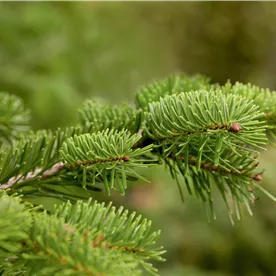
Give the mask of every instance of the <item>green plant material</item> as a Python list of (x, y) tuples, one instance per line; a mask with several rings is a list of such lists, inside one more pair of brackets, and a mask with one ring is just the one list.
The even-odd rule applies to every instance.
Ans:
[[(63, 130), (59, 129), (55, 132), (43, 130), (36, 133), (32, 132), (13, 144), (13, 148), (9, 148), (5, 145), (2, 146), (0, 152), (0, 165), (1, 169), (0, 174), (0, 183), (3, 184), (9, 181), (13, 177), (18, 178), (17, 181), (23, 178), (30, 178), (27, 174), (40, 176), (48, 169), (49, 169), (60, 161), (60, 157), (59, 150), (64, 140), (77, 133), (83, 133), (84, 129), (80, 127), (71, 127)], [(35, 171), (39, 168), (38, 172)]]
[(274, 139), (276, 138), (276, 92), (268, 89), (264, 89), (249, 83), (245, 84), (237, 82), (234, 85), (228, 82), (224, 85), (219, 88), (223, 93), (227, 94), (231, 93), (232, 94), (237, 94), (249, 100), (251, 100), (259, 107), (261, 112), (263, 112), (264, 120), (266, 121), (268, 133), (271, 134)]
[[(257, 156), (252, 155), (244, 156), (239, 156), (233, 153), (229, 154), (229, 150), (224, 150), (220, 158), (227, 160), (227, 164), (220, 164), (217, 166), (212, 163), (212, 159), (206, 154), (203, 153), (202, 160), (198, 160), (195, 152), (191, 151), (188, 157), (182, 155), (178, 156), (172, 154), (167, 158), (165, 160), (165, 164), (169, 167), (172, 177), (178, 181), (178, 176), (180, 173), (183, 177), (184, 183), (190, 195), (195, 195), (210, 206), (210, 213), (209, 217), (216, 218), (214, 207), (214, 200), (213, 195), (215, 187), (219, 191), (227, 207), (231, 221), (234, 223), (233, 212), (239, 220), (242, 216), (242, 204), (245, 206), (249, 214), (253, 214), (249, 204), (253, 203), (256, 199), (254, 193), (259, 189), (264, 192), (276, 202), (276, 199), (261, 187), (260, 183), (262, 179), (262, 172), (257, 172), (256, 170), (258, 166)], [(180, 187), (180, 191), (182, 192), (182, 187)]]
[(52, 215), (35, 209), (31, 205), (21, 202), (18, 197), (8, 197), (5, 193), (1, 193), (0, 197), (1, 229), (0, 245), (1, 253), (1, 267), (4, 271), (4, 275), (16, 275), (20, 274), (29, 275), (73, 275), (140, 275), (142, 267), (156, 276), (157, 270), (151, 266), (150, 260), (163, 261), (161, 256), (164, 252), (161, 247), (153, 246), (159, 238), (160, 231), (152, 232), (151, 227), (151, 222), (133, 213), (129, 214), (121, 208), (117, 210), (109, 204), (106, 208), (103, 204), (95, 202), (91, 205), (91, 201), (86, 203), (78, 202), (74, 205), (67, 203), (57, 208)]
[(200, 157), (206, 148), (208, 151), (213, 150), (213, 163), (219, 165), (220, 154), (223, 149), (227, 148), (237, 153), (237, 146), (244, 151), (249, 151), (254, 150), (247, 146), (259, 149), (265, 149), (260, 145), (265, 145), (267, 140), (265, 133), (266, 124), (262, 119), (263, 115), (259, 110), (258, 106), (247, 100), (237, 95), (224, 95), (220, 92), (199, 90), (201, 91), (182, 93), (178, 95), (167, 96), (159, 102), (151, 103), (149, 107), (149, 112), (146, 113), (146, 134), (158, 145), (165, 147), (165, 151), (168, 156), (173, 148), (179, 148), (177, 155), (186, 150), (190, 147), (197, 151)]
[(115, 106), (110, 104), (105, 103), (101, 103), (98, 101), (87, 100), (79, 111), (79, 118), (82, 125), (92, 124), (91, 130), (94, 132), (109, 129), (114, 129), (118, 130), (127, 129), (132, 133), (137, 133), (140, 127), (141, 119), (141, 111), (137, 110), (136, 108), (126, 104), (123, 104)]
[[(221, 192), (224, 199), (228, 193), (235, 202), (234, 207), (238, 218), (240, 218), (240, 203), (244, 203), (250, 212), (249, 202), (254, 199), (252, 191), (257, 187), (274, 200), (276, 199), (258, 184), (262, 175), (257, 171), (259, 151), (266, 149), (266, 131), (267, 127), (264, 115), (253, 101), (245, 99), (242, 95), (236, 95), (228, 86), (229, 94), (208, 83), (208, 79), (200, 76), (190, 77), (184, 75), (172, 77), (165, 81), (160, 81), (160, 87), (167, 87), (163, 92), (169, 95), (149, 103), (147, 110), (138, 109), (125, 105), (117, 106), (87, 101), (79, 111), (82, 126), (78, 126), (55, 131), (40, 131), (32, 133), (13, 144), (13, 148), (3, 145), (0, 152), (0, 189), (8, 190), (8, 194), (18, 193), (27, 197), (55, 197), (62, 200), (88, 199), (96, 191), (100, 191), (103, 186), (109, 196), (114, 189), (124, 195), (128, 185), (127, 182), (139, 179), (146, 180), (137, 170), (164, 161), (170, 169), (172, 175), (177, 181), (182, 199), (183, 195), (178, 179), (179, 174), (183, 176), (189, 192), (209, 203), (213, 214), (212, 187), (216, 186)], [(204, 90), (188, 91), (204, 86)]]
[(128, 180), (145, 179), (134, 170), (137, 168), (146, 167), (156, 162), (147, 154), (151, 151), (151, 146), (147, 146), (139, 149), (131, 149), (140, 139), (141, 135), (132, 135), (126, 131), (116, 132), (112, 131), (108, 131), (90, 134), (81, 134), (91, 131), (86, 127), (71, 127), (64, 130), (59, 129), (54, 133), (50, 131), (41, 131), (33, 133), (14, 144), (14, 148), (9, 148), (4, 144), (1, 149), (0, 162), (1, 166), (0, 175), (1, 190), (10, 189), (9, 193), (17, 192), (26, 196), (46, 196), (57, 197), (64, 200), (85, 199), (90, 197), (92, 191), (101, 191), (100, 187), (95, 186), (96, 183), (103, 183), (109, 195), (111, 189), (118, 190), (124, 195)]
[[(128, 105), (114, 106), (87, 101), (79, 112), (82, 125), (54, 131), (45, 131), (31, 132), (9, 145), (3, 144), (0, 149), (0, 190), (5, 190), (0, 198), (0, 204), (15, 205), (16, 216), (10, 209), (3, 206), (3, 227), (10, 233), (0, 236), (0, 257), (3, 256), (2, 272), (7, 275), (102, 275), (140, 275), (142, 268), (155, 275), (157, 271), (148, 261), (163, 261), (160, 255), (165, 252), (160, 248), (152, 247), (161, 233), (150, 231), (151, 223), (125, 211), (121, 207), (117, 211), (109, 205), (84, 203), (76, 200), (87, 200), (104, 186), (108, 196), (113, 189), (124, 195), (129, 181), (140, 179), (147, 181), (138, 170), (159, 163), (165, 163), (178, 184), (180, 195), (184, 198), (178, 175), (182, 175), (189, 193), (196, 196), (209, 205), (211, 216), (215, 219), (214, 202), (214, 187), (218, 190), (228, 208), (230, 218), (233, 222), (233, 209), (238, 220), (242, 217), (242, 203), (252, 216), (250, 204), (255, 201), (255, 191), (259, 190), (275, 201), (274, 197), (261, 186), (263, 171), (257, 171), (259, 151), (266, 149), (268, 124), (264, 112), (270, 110), (267, 104), (258, 106), (253, 96), (248, 100), (245, 95), (228, 86), (222, 89), (209, 85), (204, 78), (197, 80), (178, 77), (174, 78), (168, 95), (147, 103), (147, 107), (136, 109)], [(8, 195), (21, 195), (24, 200), (49, 197), (61, 201), (71, 201), (55, 209), (52, 214), (42, 212)], [(7, 216), (14, 217), (19, 221), (13, 231), (12, 220), (7, 221)], [(193, 88), (200, 87), (204, 84), (206, 88), (193, 91), (187, 91)]]
[(25, 132), (29, 129), (30, 118), (30, 114), (29, 110), (25, 109), (25, 108), (21, 99), (13, 95), (7, 94), (9, 93), (0, 92), (0, 145), (3, 143), (10, 144), (14, 140), (18, 139), (21, 134)]
[[(61, 154), (65, 163), (65, 167), (73, 169), (80, 169), (83, 176), (83, 187), (90, 185), (94, 185), (99, 177), (103, 182), (108, 195), (110, 195), (110, 190), (112, 189), (119, 190), (123, 196), (127, 187), (127, 181), (128, 177), (133, 177), (142, 179), (144, 178), (135, 171), (135, 168), (146, 167), (153, 161), (146, 157), (152, 149), (152, 144), (143, 148), (132, 149), (138, 142), (142, 135), (132, 135), (127, 131), (123, 131), (119, 132), (106, 130), (107, 131), (90, 134), (76, 135), (64, 142), (61, 150)], [(117, 189), (115, 186), (115, 181), (117, 185)]]
[(234, 210), (239, 220), (241, 216), (241, 210), (240, 203), (245, 204), (249, 213), (253, 214), (248, 203), (255, 202), (253, 192), (257, 187), (274, 200), (276, 199), (258, 185), (258, 179), (254, 179), (257, 174), (254, 170), (258, 166), (257, 155), (259, 149), (264, 150), (267, 140), (265, 132), (267, 127), (258, 106), (238, 95), (224, 94), (220, 90), (212, 91), (198, 90), (200, 91), (181, 93), (177, 95), (169, 95), (159, 101), (149, 104), (149, 110), (146, 114), (145, 136), (150, 138), (155, 145), (155, 152), (159, 157), (160, 162), (165, 161), (169, 168), (172, 176), (176, 179), (181, 197), (184, 201), (182, 189), (179, 183), (178, 177), (179, 173), (184, 177), (184, 181), (190, 194), (195, 194), (204, 202), (208, 202), (214, 218), (212, 191), (213, 187), (217, 187), (221, 193), (231, 216), (232, 212), (226, 199), (229, 194), (233, 201)]
[(96, 246), (102, 245), (108, 248), (121, 251), (126, 254), (135, 255), (135, 259), (139, 260), (139, 264), (143, 266), (148, 272), (157, 272), (157, 270), (153, 268), (148, 260), (163, 261), (165, 260), (160, 256), (166, 252), (162, 248), (155, 245), (158, 240), (160, 235), (160, 231), (152, 232), (151, 228), (152, 222), (146, 219), (143, 219), (141, 215), (137, 216), (136, 212), (129, 214), (129, 211), (121, 207), (117, 209), (110, 203), (106, 207), (102, 202), (102, 204), (94, 202), (92, 206), (89, 206), (90, 201), (87, 203), (79, 202), (79, 204), (73, 205), (69, 203), (62, 206), (58, 207), (55, 213), (56, 216), (64, 218), (66, 222), (78, 226), (81, 230), (82, 234), (87, 234), (87, 231), (93, 232), (95, 239)]
[(210, 79), (202, 75), (195, 75), (191, 76), (184, 74), (180, 74), (178, 75), (173, 75), (163, 80), (159, 80), (147, 85), (142, 87), (136, 95), (136, 100), (137, 106), (145, 110), (149, 110), (149, 103), (155, 102), (159, 102), (161, 98), (163, 98), (168, 95), (177, 94), (182, 92), (186, 92), (203, 89), (207, 89), (211, 87), (210, 83)]

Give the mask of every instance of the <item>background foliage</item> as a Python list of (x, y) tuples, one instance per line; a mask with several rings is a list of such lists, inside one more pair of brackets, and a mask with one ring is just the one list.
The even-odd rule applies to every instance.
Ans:
[[(134, 94), (142, 84), (175, 72), (202, 73), (210, 76), (212, 80), (223, 83), (228, 79), (232, 81), (250, 82), (276, 90), (275, 70), (276, 62), (276, 38), (275, 21), (276, 5), (272, 2), (235, 2), (115, 3), (85, 2), (81, 3), (38, 2), (36, 3), (0, 3), (0, 88), (5, 91), (19, 95), (32, 110), (32, 128), (53, 128), (60, 126), (72, 125), (77, 117), (76, 110), (86, 98), (99, 97), (108, 98), (112, 103), (130, 100), (134, 100)], [(148, 184), (141, 182), (134, 185), (124, 198), (115, 195), (111, 198), (118, 205), (124, 204), (128, 208), (142, 212), (155, 222), (155, 226), (163, 231), (161, 243), (168, 251), (167, 262), (161, 265), (160, 270), (161, 275), (251, 275), (275, 275), (276, 267), (274, 259), (276, 252), (276, 207), (268, 198), (262, 197), (256, 203), (253, 217), (247, 217), (233, 228), (225, 214), (226, 210), (222, 202), (215, 222), (208, 223), (201, 203), (186, 195), (187, 200), (183, 206), (172, 180), (162, 168), (154, 168), (147, 176), (154, 183)], [(275, 150), (271, 149), (262, 156), (262, 167), (266, 167), (264, 184), (275, 196), (276, 190), (274, 183)], [(109, 201), (100, 193), (96, 193), (94, 198)]]

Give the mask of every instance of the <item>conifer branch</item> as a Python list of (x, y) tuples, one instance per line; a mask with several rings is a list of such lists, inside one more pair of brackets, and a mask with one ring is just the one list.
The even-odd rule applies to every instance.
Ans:
[[(60, 270), (63, 274), (74, 275), (139, 275), (143, 266), (156, 276), (157, 270), (150, 265), (150, 260), (163, 261), (161, 256), (164, 252), (161, 247), (154, 246), (161, 232), (151, 232), (151, 222), (138, 216), (134, 213), (130, 214), (121, 208), (117, 210), (109, 204), (107, 207), (103, 204), (88, 202), (78, 202), (74, 205), (67, 203), (58, 207), (52, 215), (42, 212), (23, 202), (17, 197), (12, 198), (2, 193), (0, 197), (1, 228), (6, 230), (5, 234), (1, 232), (0, 242), (1, 258), (1, 265), (10, 276), (25, 271), (25, 275), (33, 275), (39, 273), (39, 275), (61, 275)], [(13, 220), (8, 219), (13, 216)]]
[(257, 105), (259, 106), (260, 110), (264, 115), (263, 119), (265, 120), (267, 127), (267, 131), (275, 141), (276, 135), (276, 92), (268, 89), (264, 89), (249, 83), (248, 84), (244, 84), (237, 82), (234, 84), (227, 82), (224, 86), (220, 87), (222, 93), (228, 94), (230, 93), (240, 95), (245, 98), (253, 101)]
[[(218, 166), (221, 153), (226, 147), (230, 151), (234, 151), (237, 146), (242, 147), (244, 151), (254, 150), (254, 147), (258, 149), (266, 149), (260, 145), (265, 145), (267, 140), (265, 133), (265, 126), (264, 121), (260, 120), (263, 114), (259, 112), (258, 107), (251, 102), (247, 101), (240, 97), (230, 94), (225, 96), (219, 92), (207, 92), (203, 91), (182, 93), (178, 95), (168, 96), (156, 103), (152, 103), (148, 106), (150, 111), (146, 113), (146, 134), (153, 140), (155, 144), (164, 148), (164, 153), (169, 154), (174, 150), (178, 150), (176, 155), (189, 150), (191, 148), (197, 151), (200, 158), (205, 151), (214, 151), (213, 163)], [(252, 146), (249, 149), (248, 145)]]
[(147, 157), (152, 148), (152, 145), (141, 148), (133, 149), (134, 145), (138, 142), (141, 136), (135, 134), (131, 136), (128, 131), (124, 131), (118, 132), (106, 130), (106, 131), (93, 134), (86, 134), (72, 137), (65, 141), (61, 150), (61, 154), (64, 160), (66, 161), (65, 166), (69, 168), (80, 168), (83, 178), (82, 184), (84, 188), (88, 184), (93, 186), (98, 176), (102, 179), (108, 195), (110, 195), (110, 189), (116, 189), (114, 185), (116, 183), (120, 192), (124, 195), (127, 187), (127, 180), (128, 176), (143, 179), (145, 179), (135, 171), (135, 168), (142, 167), (147, 167), (155, 161)]
[(126, 104), (122, 104), (116, 106), (98, 101), (87, 100), (78, 111), (80, 124), (84, 126), (89, 125), (92, 132), (102, 131), (108, 129), (114, 129), (119, 131), (125, 129), (129, 131), (133, 134), (139, 130), (142, 118), (142, 112), (134, 107)]
[[(153, 274), (158, 272), (151, 267), (150, 260), (161, 261), (164, 252), (161, 248), (153, 246), (161, 232), (151, 232), (151, 222), (128, 212), (95, 202), (91, 206), (91, 199), (86, 203), (77, 200), (91, 198), (93, 192), (100, 191), (103, 186), (109, 196), (114, 189), (124, 195), (129, 181), (140, 179), (147, 180), (135, 170), (164, 162), (178, 185), (180, 194), (183, 198), (182, 184), (179, 175), (190, 194), (195, 195), (210, 206), (211, 215), (215, 218), (213, 192), (217, 189), (228, 207), (231, 220), (233, 211), (229, 203), (231, 199), (237, 219), (241, 218), (243, 205), (252, 214), (250, 206), (255, 200), (254, 191), (260, 190), (276, 202), (274, 197), (262, 187), (263, 171), (258, 170), (258, 158), (261, 150), (265, 150), (268, 140), (266, 136), (267, 132), (276, 137), (276, 98), (275, 93), (254, 86), (239, 84), (222, 86), (210, 84), (209, 79), (199, 76), (176, 75), (144, 87), (137, 94), (135, 107), (128, 105), (113, 106), (109, 104), (90, 101), (86, 101), (79, 111), (80, 126), (54, 131), (41, 131), (22, 134), (26, 127), (28, 116), (19, 100), (0, 93), (0, 106), (10, 106), (11, 110), (6, 109), (3, 116), (10, 119), (6, 122), (0, 121), (0, 138), (3, 143), (0, 148), (0, 224), (3, 228), (0, 232), (0, 258), (6, 275), (61, 275), (60, 272), (70, 275), (139, 275), (142, 267)], [(69, 202), (55, 209), (54, 213), (49, 214), (22, 202), (18, 195), (29, 197), (56, 197)], [(10, 218), (16, 219), (15, 226)]]
[(159, 102), (161, 98), (163, 98), (168, 95), (176, 95), (182, 92), (186, 92), (199, 90), (204, 89), (208, 90), (211, 86), (210, 79), (202, 75), (195, 75), (191, 76), (184, 74), (179, 74), (177, 75), (172, 75), (167, 78), (163, 80), (157, 80), (147, 85), (143, 86), (140, 90), (136, 95), (136, 103), (138, 107), (145, 111), (147, 111), (150, 103), (155, 102)]
[(26, 182), (33, 180), (38, 180), (44, 178), (49, 174), (54, 174), (56, 168), (61, 160), (59, 150), (64, 140), (77, 133), (82, 133), (90, 130), (79, 127), (74, 127), (63, 130), (60, 129), (54, 132), (48, 131), (39, 131), (35, 133), (32, 132), (28, 135), (15, 142), (11, 148), (3, 144), (0, 150), (0, 181), (1, 185), (11, 185), (15, 188), (14, 186)]
[(25, 132), (29, 129), (30, 115), (29, 110), (25, 109), (23, 103), (21, 99), (13, 95), (8, 94), (4, 92), (0, 92), (0, 146), (2, 143), (11, 144), (12, 141), (18, 139), (20, 135)]
[[(58, 186), (62, 184), (67, 190), (66, 194), (62, 191), (64, 197), (68, 200), (68, 196), (74, 197), (73, 193), (69, 192), (71, 184), (75, 182), (75, 186), (86, 189), (88, 193), (87, 196), (91, 195), (89, 191), (99, 190), (99, 187), (95, 187), (95, 183), (104, 183), (107, 193), (110, 194), (110, 189), (119, 190), (121, 194), (125, 194), (125, 190), (127, 187), (127, 180), (134, 179), (145, 179), (134, 170), (138, 167), (146, 167), (155, 162), (154, 159), (147, 157), (150, 151), (152, 146), (147, 146), (143, 148), (132, 149), (141, 137), (135, 134), (131, 136), (127, 131), (116, 132), (107, 130), (103, 132), (91, 134), (76, 135), (79, 133), (88, 132), (87, 128), (76, 127), (64, 130), (58, 130), (55, 134), (51, 132), (40, 132), (29, 135), (27, 139), (23, 139), (16, 144), (16, 152), (12, 149), (3, 150), (0, 162), (2, 164), (0, 174), (0, 189), (6, 189), (11, 188), (10, 193), (16, 192), (25, 194), (26, 189), (33, 194), (49, 193), (55, 191), (57, 197), (60, 191)], [(32, 187), (31, 191), (28, 187)]]

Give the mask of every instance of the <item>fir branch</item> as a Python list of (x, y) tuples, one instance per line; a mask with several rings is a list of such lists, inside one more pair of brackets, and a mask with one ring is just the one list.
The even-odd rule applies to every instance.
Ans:
[(79, 205), (72, 205), (69, 203), (57, 208), (55, 214), (60, 217), (64, 218), (66, 223), (67, 222), (74, 225), (78, 225), (83, 235), (87, 237), (93, 228), (99, 230), (95, 233), (93, 233), (94, 238), (93, 246), (98, 247), (102, 245), (108, 249), (114, 249), (129, 254), (135, 254), (135, 258), (139, 259), (144, 266), (150, 260), (162, 261), (164, 260), (161, 256), (165, 251), (160, 247), (155, 247), (154, 245), (159, 238), (160, 234), (160, 231), (151, 233), (151, 221), (144, 219), (140, 216), (137, 216), (135, 212), (131, 214), (121, 206), (116, 212), (115, 206), (113, 208), (111, 202), (106, 208), (103, 203), (101, 204), (94, 202), (91, 207), (89, 203), (79, 203)]
[(2, 143), (11, 144), (13, 140), (18, 139), (21, 134), (25, 132), (29, 129), (30, 115), (29, 110), (25, 109), (22, 100), (14, 95), (11, 95), (4, 92), (0, 92), (0, 145)]
[[(238, 155), (237, 146), (243, 154), (256, 149), (266, 149), (260, 145), (265, 145), (267, 140), (265, 133), (265, 128), (264, 121), (261, 120), (262, 116), (256, 105), (236, 95), (225, 95), (217, 91), (215, 92), (198, 91), (192, 92), (182, 93), (178, 95), (167, 96), (159, 102), (150, 104), (150, 111), (146, 113), (146, 134), (157, 146), (162, 147), (163, 157), (166, 158), (165, 154), (169, 155), (173, 151), (178, 155), (184, 152), (188, 153), (190, 148), (197, 152), (197, 156), (201, 159), (204, 152), (213, 152), (212, 161), (216, 166), (220, 163), (221, 153), (226, 148), (230, 151), (235, 151)], [(228, 161), (225, 158), (224, 162)]]
[(15, 142), (11, 148), (5, 145), (0, 148), (0, 183), (6, 185), (15, 181), (17, 182), (24, 179), (26, 180), (35, 179), (44, 173), (45, 176), (50, 169), (61, 161), (59, 150), (64, 140), (77, 133), (82, 133), (89, 130), (79, 127), (74, 127), (63, 130), (59, 129), (55, 132), (45, 131), (32, 132), (28, 135)]
[(142, 176), (135, 172), (135, 168), (147, 166), (154, 163), (154, 161), (146, 157), (152, 149), (152, 144), (143, 148), (139, 148), (133, 149), (141, 137), (140, 135), (132, 135), (127, 131), (121, 131), (119, 132), (106, 130), (106, 131), (93, 134), (85, 134), (72, 137), (65, 141), (61, 150), (61, 155), (66, 162), (64, 167), (71, 168), (80, 168), (80, 172), (83, 176), (83, 188), (88, 184), (94, 186), (96, 179), (100, 177), (103, 181), (106, 190), (109, 196), (111, 189), (116, 189), (114, 185), (115, 181), (122, 195), (124, 195), (127, 187), (127, 180), (128, 176), (144, 179)]
[[(135, 171), (136, 168), (147, 167), (155, 161), (145, 156), (150, 152), (152, 146), (136, 149), (132, 149), (134, 145), (138, 142), (141, 136), (135, 135), (130, 135), (127, 131), (117, 132), (107, 130), (101, 133), (78, 135), (72, 136), (77, 133), (81, 133), (87, 131), (87, 129), (78, 127), (64, 130), (66, 131), (58, 130), (55, 134), (51, 132), (40, 132), (32, 134), (18, 142), (13, 148), (1, 151), (2, 155), (0, 160), (1, 166), (0, 176), (1, 190), (10, 189), (9, 193), (18, 192), (25, 195), (31, 194), (36, 196), (49, 194), (66, 199), (72, 199), (76, 196), (72, 189), (72, 185), (86, 190), (87, 194), (82, 196), (89, 197), (91, 195), (89, 191), (96, 191), (100, 189), (94, 185), (97, 183), (104, 183), (107, 193), (110, 194), (110, 189), (119, 190), (122, 195), (127, 187), (127, 181), (140, 178), (145, 179)], [(83, 159), (84, 156), (88, 158)]]
[[(201, 160), (200, 164), (199, 162), (198, 164), (198, 158), (195, 156), (190, 156), (189, 154), (188, 159), (188, 165), (189, 167), (193, 167), (200, 168), (200, 170), (206, 170), (216, 174), (226, 174), (224, 175), (230, 174), (247, 176), (247, 177), (261, 181), (260, 177), (256, 177), (258, 176), (256, 175), (261, 176), (261, 174), (252, 175), (252, 170), (256, 167), (258, 166), (259, 162), (254, 158), (245, 158), (239, 159), (238, 158), (239, 162), (235, 164), (230, 158), (228, 159), (230, 162), (232, 169), (230, 169), (219, 164), (218, 166), (217, 166), (210, 162), (210, 160)], [(181, 161), (183, 165), (186, 161), (184, 163), (185, 157), (183, 156), (177, 156), (174, 154), (170, 154), (167, 158), (177, 161)], [(242, 165), (241, 163), (240, 161), (242, 161)]]
[(238, 132), (244, 135), (248, 133), (247, 139), (251, 139), (255, 143), (253, 135), (250, 130), (255, 132), (259, 136), (264, 138), (259, 141), (266, 142), (264, 130), (265, 130), (265, 125), (263, 121), (259, 121), (263, 116), (256, 105), (253, 105), (251, 101), (248, 101), (241, 97), (233, 95), (224, 95), (218, 91), (213, 91), (209, 92), (202, 90), (201, 91), (182, 93), (178, 95), (167, 96), (159, 102), (153, 103), (149, 106), (150, 111), (146, 113), (146, 117), (147, 125), (146, 130), (151, 139), (165, 139), (177, 137), (184, 135), (195, 134), (200, 134), (204, 132), (215, 133), (219, 132), (215, 130), (234, 132)]
[(233, 211), (229, 206), (229, 200), (232, 200), (236, 217), (241, 218), (243, 204), (251, 215), (250, 203), (255, 201), (254, 191), (260, 190), (273, 200), (276, 199), (261, 186), (263, 171), (257, 172), (259, 151), (266, 148), (266, 129), (273, 134), (276, 129), (276, 94), (251, 85), (227, 84), (225, 86), (211, 85), (208, 79), (201, 76), (189, 77), (185, 75), (178, 75), (142, 88), (136, 97), (137, 109), (128, 105), (113, 106), (108, 104), (87, 101), (79, 111), (81, 126), (54, 131), (41, 131), (22, 136), (28, 116), (19, 100), (0, 93), (0, 107), (4, 102), (3, 117), (10, 119), (2, 123), (0, 117), (0, 139), (5, 142), (22, 137), (17, 141), (1, 145), (0, 152), (0, 250), (1, 269), (5, 268), (4, 275), (89, 275), (93, 276), (112, 275), (140, 275), (142, 268), (157, 276), (157, 271), (149, 261), (162, 261), (163, 248), (154, 246), (161, 232), (151, 232), (151, 222), (134, 213), (130, 214), (121, 207), (117, 210), (110, 205), (80, 201), (73, 205), (68, 202), (55, 209), (53, 214), (41, 211), (15, 197), (7, 197), (17, 193), (27, 198), (45, 196), (73, 201), (90, 198), (92, 192), (100, 190), (99, 185), (103, 183), (108, 195), (112, 190), (117, 190), (124, 196), (128, 180), (146, 179), (135, 170), (163, 162), (169, 167), (172, 177), (176, 179), (180, 193), (183, 196), (179, 175), (183, 175), (183, 181), (189, 193), (195, 195), (210, 206), (211, 214), (215, 217), (213, 206), (213, 190), (217, 188), (229, 209), (231, 220)]
[(184, 74), (175, 74), (177, 75), (172, 75), (165, 79), (161, 80), (155, 81), (148, 85), (142, 87), (136, 95), (136, 100), (137, 106), (145, 111), (147, 111), (150, 103), (160, 101), (160, 99), (168, 95), (178, 94), (182, 92), (186, 92), (198, 90), (203, 89), (208, 89), (211, 87), (210, 83), (210, 79), (202, 75), (191, 75), (191, 76)]
[[(174, 76), (146, 87), (137, 94), (137, 101), (139, 110), (127, 105), (113, 106), (91, 101), (87, 101), (79, 111), (80, 119), (82, 126), (53, 132), (47, 131), (32, 133), (13, 144), (12, 148), (3, 145), (0, 151), (0, 189), (9, 189), (9, 193), (19, 192), (24, 195), (41, 196), (53, 196), (68, 199), (86, 198), (90, 196), (90, 192), (99, 190), (96, 184), (103, 183), (108, 195), (112, 189), (117, 190), (124, 195), (128, 180), (145, 179), (134, 170), (155, 163), (154, 156), (158, 157), (160, 162), (165, 161), (173, 172), (177, 167), (178, 173), (171, 173), (174, 177), (179, 173), (186, 177), (192, 178), (206, 171), (212, 175), (231, 178), (236, 177), (241, 185), (245, 185), (242, 178), (257, 180), (261, 174), (253, 174), (252, 165), (257, 159), (250, 155), (264, 149), (267, 141), (265, 130), (273, 128), (273, 124), (265, 119), (273, 115), (273, 109), (269, 102), (258, 104), (258, 89), (245, 87), (239, 84), (232, 86), (228, 84), (218, 89), (218, 85), (211, 85), (208, 79), (200, 76), (190, 77), (184, 75)], [(197, 194), (201, 189), (196, 180), (193, 184)], [(238, 159), (244, 160), (245, 167), (239, 164)], [(239, 189), (234, 186), (231, 192), (236, 193)], [(80, 189), (74, 194), (74, 188)], [(243, 98), (249, 95), (249, 100)], [(268, 95), (267, 90), (264, 94)], [(229, 157), (230, 152), (233, 156)]]
[(237, 82), (235, 84), (231, 84), (229, 81), (224, 85), (219, 88), (222, 92), (223, 93), (228, 94), (230, 93), (239, 95), (249, 100), (252, 100), (255, 104), (259, 106), (261, 111), (264, 113), (265, 117), (272, 119), (272, 117), (275, 124), (276, 118), (276, 93), (275, 91), (271, 91), (268, 89), (261, 88), (255, 85), (250, 84), (252, 83), (245, 84)]
[[(121, 208), (117, 210), (109, 204), (106, 208), (103, 204), (95, 202), (91, 205), (91, 201), (85, 203), (79, 202), (74, 205), (67, 203), (59, 206), (51, 216), (45, 212), (38, 212), (29, 205), (21, 202), (19, 198), (11, 198), (2, 193), (0, 197), (0, 205), (1, 221), (5, 222), (2, 226), (0, 241), (1, 263), (5, 270), (4, 275), (15, 275), (22, 272), (26, 275), (36, 275), (39, 271), (39, 275), (112, 275), (139, 275), (144, 265), (152, 274), (156, 274), (157, 270), (150, 267), (149, 260), (164, 261), (160, 255), (164, 253), (163, 248), (153, 246), (158, 239), (160, 232), (151, 232), (151, 221), (141, 220), (141, 216), (137, 217), (135, 213), (129, 214)], [(15, 220), (6, 219), (12, 215)], [(3, 233), (4, 229), (9, 231)]]
[(0, 177), (1, 189), (9, 189), (8, 193), (12, 194), (16, 192), (26, 196), (43, 196), (58, 197), (59, 199), (66, 200), (86, 199), (92, 196), (91, 192), (101, 190), (96, 187), (90, 188), (85, 191), (73, 177), (70, 172), (63, 170), (61, 157), (59, 150), (63, 142), (69, 137), (75, 134), (85, 133), (90, 131), (90, 127), (81, 127), (80, 126), (63, 129), (59, 129), (56, 131), (39, 131), (35, 133), (31, 132), (29, 135), (22, 138), (11, 147), (4, 145), (0, 148)]
[(140, 127), (142, 112), (134, 107), (126, 104), (122, 104), (115, 106), (107, 103), (103, 103), (98, 101), (87, 100), (79, 110), (79, 120), (83, 126), (90, 125), (90, 129), (94, 132), (101, 131), (108, 129), (115, 129), (119, 131), (125, 129), (129, 130), (132, 134), (137, 133)]
[(232, 94), (236, 94), (240, 95), (245, 98), (253, 101), (259, 107), (261, 112), (263, 112), (263, 118), (267, 125), (267, 131), (275, 140), (276, 136), (276, 92), (268, 89), (264, 89), (249, 83), (248, 84), (244, 84), (237, 82), (234, 84), (228, 82), (223, 86), (219, 88), (223, 93), (227, 94), (231, 93)]
[[(195, 195), (205, 203), (208, 203), (211, 213), (211, 217), (216, 218), (216, 215), (214, 209), (213, 191), (215, 187), (220, 193), (227, 207), (231, 221), (234, 223), (233, 216), (232, 218), (233, 211), (238, 219), (242, 217), (241, 205), (245, 206), (249, 214), (253, 215), (250, 205), (252, 203), (256, 200), (255, 191), (259, 190), (267, 195), (275, 202), (276, 198), (274, 197), (261, 186), (262, 176), (263, 171), (258, 173), (255, 171), (258, 165), (257, 159), (253, 159), (248, 157), (237, 158), (237, 156), (233, 155), (229, 158), (229, 163), (231, 164), (232, 170), (220, 165), (215, 166), (211, 163), (206, 162), (205, 160), (200, 163), (197, 162), (197, 157), (192, 156), (188, 156), (187, 168), (182, 161), (183, 161), (185, 157), (171, 154), (165, 161), (165, 165), (169, 167), (172, 177), (177, 181), (181, 196), (183, 196), (182, 188), (178, 176), (179, 174), (183, 176), (183, 181), (190, 195)], [(231, 208), (229, 203), (230, 199), (234, 202), (234, 210)], [(187, 170), (184, 174), (185, 168)]]

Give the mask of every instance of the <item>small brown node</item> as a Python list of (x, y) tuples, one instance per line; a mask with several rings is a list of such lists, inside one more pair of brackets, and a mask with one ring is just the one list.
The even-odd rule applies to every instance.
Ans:
[(130, 157), (127, 155), (123, 157), (123, 160), (127, 162), (128, 161), (130, 161)]
[(230, 127), (230, 131), (233, 132), (238, 132), (244, 129), (240, 126), (240, 125), (236, 123), (232, 123)]
[(262, 181), (262, 175), (261, 174), (263, 173), (259, 173), (255, 175), (254, 174), (253, 179), (258, 181)]

